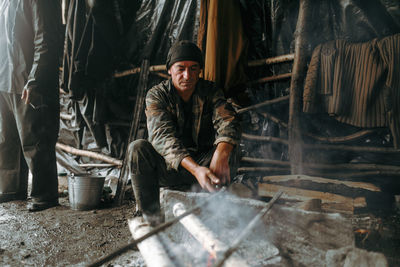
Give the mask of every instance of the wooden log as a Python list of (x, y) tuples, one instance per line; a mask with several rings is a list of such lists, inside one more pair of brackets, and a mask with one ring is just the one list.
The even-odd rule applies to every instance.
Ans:
[(282, 167), (288, 167), (290, 166), (290, 162), (287, 161), (275, 160), (261, 158), (243, 157), (241, 158), (241, 162), (258, 163), (262, 164), (266, 164), (278, 166)]
[(272, 105), (278, 103), (284, 102), (289, 100), (289, 96), (283, 96), (270, 100), (264, 101), (260, 103), (237, 110), (237, 113), (240, 114), (246, 112), (250, 110), (256, 109), (270, 105)]
[(260, 183), (258, 187), (258, 192), (259, 196), (268, 197), (272, 197), (276, 192), (281, 191), (283, 192), (282, 200), (283, 199), (294, 201), (308, 201), (312, 199), (320, 199), (324, 209), (324, 204), (328, 204), (335, 203), (335, 208), (341, 211), (348, 213), (353, 213), (355, 208), (363, 208), (367, 206), (365, 197), (352, 198), (330, 193), (316, 191), (296, 188), (264, 183)]
[(286, 145), (288, 144), (288, 141), (284, 139), (276, 137), (268, 136), (260, 136), (243, 133), (242, 134), (242, 138), (246, 140), (256, 141), (269, 142), (278, 143)]
[(371, 183), (361, 182), (344, 181), (333, 179), (324, 178), (305, 175), (282, 175), (278, 176), (267, 176), (262, 178), (262, 181), (268, 183), (281, 182), (285, 182), (294, 181), (292, 182), (308, 181), (316, 183), (320, 183), (324, 184), (329, 183), (331, 184), (342, 185), (353, 188), (358, 188), (367, 190), (375, 192), (381, 192), (380, 188)]
[(310, 133), (306, 133), (304, 134), (316, 140), (325, 142), (334, 143), (340, 143), (354, 141), (366, 136), (370, 134), (375, 132), (377, 130), (362, 130), (360, 131), (350, 135), (337, 137), (326, 137), (315, 135)]
[[(115, 73), (114, 76), (116, 78), (118, 78), (128, 76), (133, 74), (140, 73), (141, 71), (141, 67), (137, 67), (132, 69), (131, 69)], [(166, 66), (164, 65), (155, 65), (153, 66), (149, 66), (149, 71), (151, 72), (166, 71)]]
[(256, 172), (278, 172), (286, 174), (287, 173), (290, 171), (289, 167), (286, 168), (282, 167), (281, 168), (275, 167), (239, 167), (237, 170), (238, 173)]
[[(137, 246), (146, 263), (146, 266), (151, 267), (173, 267), (177, 265), (170, 259), (166, 250), (156, 234), (142, 241), (137, 244)], [(143, 217), (137, 217), (128, 221), (129, 228), (133, 238), (137, 239), (147, 234), (153, 230), (149, 223), (144, 220)]]
[[(252, 67), (264, 65), (268, 65), (280, 63), (290, 61), (292, 61), (294, 57), (294, 54), (285, 54), (287, 55), (283, 55), (270, 58), (249, 61), (247, 66)], [(116, 78), (124, 77), (130, 75), (138, 73), (141, 71), (141, 67), (137, 67), (131, 69), (115, 73), (114, 76)], [(166, 66), (164, 65), (154, 65), (149, 68), (150, 72), (166, 71)]]
[[(325, 142), (334, 143), (348, 142), (357, 140), (370, 134), (376, 131), (374, 130), (362, 130), (358, 132), (350, 135), (337, 137), (325, 137), (316, 135), (306, 132), (303, 133), (303, 134), (316, 140)], [(288, 128), (288, 124), (282, 120), (275, 116), (267, 112), (262, 112), (258, 113), (260, 114), (266, 118), (278, 124), (284, 128)], [(309, 147), (313, 146), (313, 144), (304, 144), (304, 146)]]
[(389, 153), (399, 153), (400, 149), (397, 149), (389, 147), (379, 147), (359, 146), (340, 145), (328, 144), (305, 144), (303, 145), (304, 149), (308, 149), (327, 150), (338, 150), (345, 151), (366, 152), (370, 152)]
[[(217, 237), (198, 217), (193, 214), (190, 214), (179, 221), (186, 229), (213, 257), (215, 259), (219, 258), (228, 248), (228, 246), (217, 238)], [(226, 261), (225, 266), (241, 266), (245, 267), (249, 265), (242, 259), (234, 255)], [(184, 204), (179, 202), (175, 204), (173, 208), (173, 213), (175, 217), (179, 216), (185, 213), (186, 211)]]
[[(355, 163), (332, 164), (312, 163), (304, 163), (304, 166), (308, 169), (323, 169), (335, 171), (336, 170), (365, 170), (384, 171), (388, 171), (394, 173), (400, 174), (400, 167), (398, 166), (379, 164)], [(241, 159), (242, 162), (256, 163), (261, 164), (277, 165), (281, 167), (288, 166), (291, 164), (287, 161), (283, 161), (266, 159), (259, 158), (243, 157)]]
[(285, 73), (283, 74), (279, 74), (274, 76), (270, 76), (262, 78), (252, 81), (245, 82), (247, 86), (251, 86), (257, 84), (263, 83), (276, 81), (283, 80), (291, 78), (292, 74), (290, 73)]
[(128, 149), (127, 149), (130, 143), (138, 138), (143, 138), (143, 136), (138, 136), (138, 132), (140, 125), (140, 121), (143, 116), (147, 87), (149, 72), (149, 60), (145, 59), (142, 63), (141, 67), (141, 71), (138, 85), (137, 90), (136, 101), (133, 112), (133, 117), (131, 122), (130, 133), (129, 131), (128, 142), (125, 151), (124, 163), (122, 167), (118, 181), (117, 188), (115, 196), (116, 201), (114, 203), (119, 206), (121, 205), (124, 198), (129, 176), (128, 159), (129, 161)]
[(308, 40), (309, 34), (309, 30), (313, 23), (311, 16), (312, 0), (300, 0), (298, 17), (295, 34), (295, 53), (290, 88), (289, 111), (288, 133), (289, 143), (289, 155), (291, 166), (291, 174), (303, 173), (303, 168), (302, 163), (303, 163), (301, 127), (301, 114), (302, 110), (301, 106), (302, 100), (303, 85), (306, 74), (307, 66), (307, 59), (310, 57), (308, 49), (309, 44)]
[(78, 149), (72, 147), (67, 145), (56, 142), (56, 148), (60, 149), (69, 153), (72, 154), (80, 156), (87, 157), (103, 161), (114, 165), (115, 166), (122, 166), (122, 161), (105, 155), (96, 152)]
[(291, 61), (293, 61), (294, 57), (294, 54), (285, 54), (287, 55), (282, 55), (270, 58), (254, 60), (248, 62), (248, 67), (253, 67), (265, 65), (269, 65), (286, 62)]
[[(85, 164), (79, 164), (79, 167), (86, 168), (104, 168), (115, 167), (115, 165), (114, 164), (104, 163), (87, 163)], [(116, 166), (119, 167), (121, 166)]]

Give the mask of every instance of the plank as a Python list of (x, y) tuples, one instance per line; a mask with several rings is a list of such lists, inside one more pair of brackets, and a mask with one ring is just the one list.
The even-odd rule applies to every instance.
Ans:
[(278, 182), (301, 181), (309, 181), (317, 183), (330, 183), (340, 185), (344, 185), (348, 187), (355, 188), (357, 188), (367, 190), (375, 192), (381, 192), (381, 189), (373, 184), (364, 182), (343, 181), (335, 179), (331, 179), (327, 178), (310, 176), (306, 175), (279, 175), (277, 176), (267, 176), (262, 178), (263, 183), (264, 182)]

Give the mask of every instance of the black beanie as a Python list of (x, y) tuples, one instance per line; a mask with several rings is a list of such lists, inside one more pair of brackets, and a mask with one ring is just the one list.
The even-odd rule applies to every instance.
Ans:
[(203, 69), (203, 56), (201, 51), (197, 46), (197, 45), (192, 42), (186, 40), (182, 40), (174, 43), (170, 49), (167, 56), (166, 65), (167, 70), (175, 63), (179, 61), (195, 61), (199, 63), (201, 69), (202, 67)]

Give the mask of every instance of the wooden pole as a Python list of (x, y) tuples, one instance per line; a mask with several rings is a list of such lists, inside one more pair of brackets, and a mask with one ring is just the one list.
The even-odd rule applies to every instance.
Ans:
[(289, 109), (288, 138), (289, 136), (289, 155), (291, 166), (291, 174), (301, 174), (303, 171), (302, 161), (303, 163), (302, 147), (301, 124), (301, 104), (303, 87), (303, 83), (305, 78), (307, 66), (307, 61), (309, 54), (307, 47), (309, 44), (308, 40), (309, 31), (312, 21), (310, 21), (312, 0), (299, 0), (299, 10), (295, 36), (295, 52), (290, 90)]
[(280, 63), (291, 61), (293, 61), (294, 57), (294, 54), (285, 54), (287, 55), (282, 55), (270, 58), (254, 60), (248, 62), (248, 67), (254, 67), (258, 66), (275, 64)]
[(125, 150), (125, 154), (124, 163), (122, 167), (118, 181), (117, 188), (115, 196), (115, 205), (120, 206), (122, 203), (126, 189), (127, 183), (128, 183), (129, 173), (128, 174), (129, 168), (127, 167), (129, 159), (128, 148), (129, 144), (138, 137), (138, 132), (140, 124), (140, 120), (144, 111), (145, 99), (148, 80), (149, 72), (149, 60), (145, 59), (142, 63), (138, 86), (137, 89), (136, 102), (134, 107), (133, 116), (131, 123), (130, 131), (127, 145)]
[(292, 73), (286, 73), (282, 74), (279, 74), (274, 76), (270, 76), (262, 78), (252, 81), (246, 82), (246, 84), (247, 86), (251, 86), (255, 84), (257, 84), (269, 82), (281, 80), (288, 79), (291, 77), (292, 77)]
[(115, 166), (122, 166), (122, 161), (105, 155), (91, 151), (88, 151), (79, 149), (63, 144), (57, 142), (56, 144), (56, 148), (63, 150), (71, 154), (87, 157), (92, 158), (106, 162), (114, 165)]
[(270, 100), (264, 101), (260, 103), (237, 110), (237, 113), (240, 114), (246, 112), (250, 110), (257, 109), (266, 106), (278, 103), (285, 102), (289, 100), (289, 96), (282, 96), (284, 97), (280, 97)]
[[(254, 60), (248, 62), (248, 66), (251, 67), (261, 66), (264, 65), (268, 65), (292, 61), (294, 57), (294, 54), (285, 54), (287, 55), (283, 55), (270, 58)], [(114, 76), (116, 78), (124, 77), (130, 75), (138, 73), (141, 71), (141, 67), (137, 67), (131, 69), (115, 73)], [(148, 67), (150, 72), (166, 71), (166, 66), (164, 65), (156, 65)]]

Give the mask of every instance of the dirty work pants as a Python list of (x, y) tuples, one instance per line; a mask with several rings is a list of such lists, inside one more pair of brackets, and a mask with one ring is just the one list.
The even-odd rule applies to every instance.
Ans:
[[(147, 140), (139, 139), (131, 143), (128, 149), (129, 163), (129, 169), (132, 181), (133, 191), (134, 191), (137, 208), (144, 213), (156, 213), (160, 211), (159, 186), (172, 187), (196, 185), (199, 186), (195, 177), (189, 173), (186, 169), (180, 167), (179, 171), (173, 170), (167, 170), (166, 164), (164, 159), (153, 147)], [(215, 148), (215, 147), (205, 152), (191, 155), (192, 157), (199, 165), (208, 167), (211, 161)], [(238, 157), (237, 149), (234, 149), (230, 158), (231, 174), (232, 178), (236, 170), (236, 164)]]
[(22, 95), (12, 93), (0, 92), (0, 201), (16, 195), (19, 199), (26, 198), (27, 194), (28, 174), (28, 167), (32, 174), (32, 181), (31, 196), (34, 201), (50, 201), (58, 198), (58, 182), (55, 151), (55, 145), (58, 136), (59, 122), (59, 102), (58, 97), (43, 97), (41, 107), (34, 109), (31, 105), (27, 105), (20, 99)]

